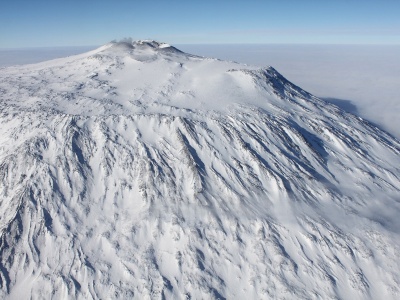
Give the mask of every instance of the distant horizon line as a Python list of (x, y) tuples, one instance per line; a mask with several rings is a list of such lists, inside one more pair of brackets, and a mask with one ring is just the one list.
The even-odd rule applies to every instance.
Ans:
[[(173, 46), (176, 45), (188, 45), (199, 46), (203, 45), (218, 46), (233, 45), (237, 46), (262, 45), (273, 45), (308, 46), (400, 46), (400, 43), (276, 43), (273, 42), (269, 43), (168, 43)], [(49, 46), (35, 46), (13, 47), (0, 47), (0, 51), (12, 50), (33, 49), (42, 49), (46, 48), (50, 49), (59, 48), (81, 48), (96, 47), (100, 47), (107, 44), (113, 42), (111, 41), (102, 44), (94, 45), (96, 44), (88, 45), (78, 45), (70, 46), (72, 45)]]

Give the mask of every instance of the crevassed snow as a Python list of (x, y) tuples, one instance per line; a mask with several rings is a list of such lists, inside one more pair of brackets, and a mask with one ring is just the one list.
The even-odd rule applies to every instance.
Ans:
[(0, 231), (0, 268), (1, 296), (13, 298), (104, 298), (231, 299), (288, 298), (396, 299), (400, 296), (399, 249), (400, 143), (369, 123), (313, 96), (287, 81), (274, 68), (259, 69), (230, 62), (193, 56), (154, 41), (126, 41), (109, 44), (89, 53), (34, 65), (2, 69), (0, 76)]

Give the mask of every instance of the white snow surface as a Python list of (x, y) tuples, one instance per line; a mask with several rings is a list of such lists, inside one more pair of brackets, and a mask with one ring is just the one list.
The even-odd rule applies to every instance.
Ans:
[(167, 44), (150, 41), (125, 41), (111, 43), (88, 53), (32, 65), (3, 68), (0, 73), (0, 297), (14, 299), (63, 298), (102, 299), (113, 298), (158, 299), (400, 299), (400, 262), (398, 258), (400, 243), (400, 142), (364, 120), (318, 98), (293, 85), (272, 68), (259, 69), (235, 63), (189, 55)]

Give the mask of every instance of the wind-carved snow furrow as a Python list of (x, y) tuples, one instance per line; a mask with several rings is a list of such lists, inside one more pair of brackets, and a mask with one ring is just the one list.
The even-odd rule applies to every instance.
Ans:
[[(262, 150), (258, 150), (259, 152), (263, 150), (266, 151), (266, 155), (273, 157), (274, 161), (279, 161), (283, 162), (285, 161), (290, 164), (291, 168), (295, 168), (295, 174), (300, 173), (300, 175), (304, 180), (309, 179), (313, 179), (314, 173), (315, 168), (311, 165), (309, 161), (302, 153), (302, 151), (307, 150), (310, 146), (299, 133), (295, 131), (294, 127), (288, 127), (281, 125), (279, 129), (272, 130), (275, 132), (280, 132), (279, 138), (285, 138), (285, 144), (290, 146), (285, 149), (282, 149), (278, 152), (282, 155), (279, 157), (270, 150), (265, 146), (265, 142), (260, 143), (260, 136), (256, 135), (258, 137), (253, 140), (258, 143)], [(299, 140), (295, 140), (287, 135), (287, 128), (290, 128), (290, 131), (294, 132), (295, 136), (300, 138)]]
[(236, 197), (236, 201), (239, 200), (241, 195), (233, 188), (221, 174), (214, 169), (212, 168), (211, 170), (213, 175), (215, 176), (221, 187), (221, 189), (223, 192), (227, 191), (232, 197), (233, 195), (235, 199)]
[[(288, 182), (286, 177), (280, 174), (283, 174), (279, 168), (275, 169), (277, 161), (274, 154), (270, 152), (266, 146), (255, 137), (248, 133), (244, 134), (239, 132), (235, 130), (236, 140), (238, 141), (241, 148), (243, 150), (250, 155), (250, 161), (255, 163), (255, 165), (261, 172), (265, 176), (270, 180), (272, 179), (275, 183), (275, 186), (280, 190), (291, 191), (290, 183)], [(257, 150), (252, 147), (250, 143), (246, 142), (243, 138), (250, 139), (252, 142), (252, 144), (260, 145), (261, 149)], [(259, 182), (256, 186), (262, 186), (261, 181), (256, 178), (254, 174), (250, 176), (255, 179)], [(271, 163), (268, 162), (269, 159), (273, 159)], [(265, 153), (262, 152), (265, 151)], [(252, 174), (252, 172), (249, 173)]]
[(189, 168), (192, 179), (192, 187), (193, 195), (195, 196), (203, 191), (204, 187), (204, 178), (206, 170), (203, 163), (197, 154), (196, 150), (192, 147), (187, 138), (182, 132), (179, 128), (176, 133), (177, 139), (181, 148), (180, 151), (183, 157), (183, 163)]

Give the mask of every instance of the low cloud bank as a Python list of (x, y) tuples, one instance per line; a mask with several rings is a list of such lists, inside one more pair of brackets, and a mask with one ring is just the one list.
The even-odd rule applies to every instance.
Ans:
[(313, 94), (333, 103), (372, 122), (400, 139), (400, 46), (379, 45), (177, 45), (181, 50), (199, 55), (216, 57), (254, 65), (265, 66), (270, 65), (274, 67), (288, 79), (297, 85)]
[(44, 61), (78, 54), (86, 52), (92, 50), (96, 48), (96, 46), (79, 46), (75, 47), (45, 47), (27, 48), (5, 49), (0, 49), (0, 67), (4, 67), (16, 65), (29, 64), (36, 63)]

